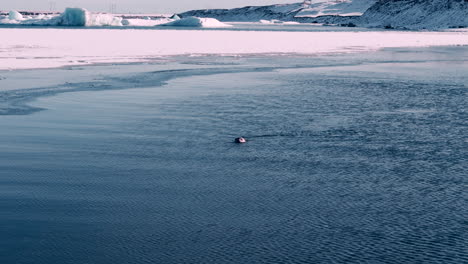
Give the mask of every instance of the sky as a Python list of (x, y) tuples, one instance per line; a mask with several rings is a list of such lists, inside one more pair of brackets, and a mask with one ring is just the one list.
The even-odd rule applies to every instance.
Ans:
[(175, 13), (195, 9), (218, 8), (225, 8), (240, 7), (250, 5), (263, 5), (283, 3), (288, 3), (303, 2), (300, 0), (0, 0), (0, 10), (8, 11), (9, 10), (35, 10), (48, 11), (52, 9), (55, 11), (61, 11), (66, 7), (82, 7), (92, 11), (108, 12), (114, 10), (118, 13)]

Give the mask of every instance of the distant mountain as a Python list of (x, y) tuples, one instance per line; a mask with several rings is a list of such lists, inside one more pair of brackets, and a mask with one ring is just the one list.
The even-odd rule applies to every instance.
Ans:
[(280, 4), (265, 6), (249, 6), (240, 8), (228, 9), (216, 9), (194, 10), (179, 14), (184, 17), (189, 16), (208, 17), (215, 18), (221, 21), (239, 22), (246, 21), (273, 20), (310, 22), (313, 21), (324, 21), (318, 17), (339, 17), (360, 16), (373, 4), (378, 0), (309, 0), (301, 3), (287, 4)]
[(461, 27), (468, 27), (468, 0), (380, 0), (363, 14), (358, 23), (362, 26), (396, 28), (419, 29), (435, 29)]
[(202, 17), (206, 17), (215, 18), (221, 21), (239, 22), (248, 21), (252, 22), (254, 21), (258, 21), (262, 19), (276, 19), (285, 21), (292, 20), (298, 12), (302, 10), (303, 7), (301, 3), (297, 3), (293, 4), (281, 4), (265, 6), (249, 6), (240, 8), (228, 9), (216, 9), (194, 10), (178, 14), (182, 17), (193, 16)]
[(309, 0), (302, 3), (269, 5), (270, 6), (252, 6), (230, 9), (212, 9), (188, 11), (179, 15), (183, 17), (191, 16), (215, 18), (221, 21), (240, 22), (252, 22), (262, 20), (272, 20), (325, 23), (344, 24), (355, 24), (366, 27), (374, 27), (408, 29), (440, 29), (447, 28), (468, 27), (468, 0)]

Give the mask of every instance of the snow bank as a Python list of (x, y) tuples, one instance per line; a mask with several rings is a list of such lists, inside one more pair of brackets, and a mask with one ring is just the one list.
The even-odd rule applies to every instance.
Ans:
[(232, 26), (224, 23), (223, 23), (216, 19), (212, 18), (186, 17), (188, 18), (184, 18), (173, 21), (168, 23), (162, 24), (162, 26), (166, 26), (185, 27), (207, 27), (214, 28), (224, 27), (228, 27)]
[[(2, 39), (0, 43), (0, 69), (44, 68), (93, 63), (115, 63), (144, 61), (163, 56), (195, 54), (193, 55), (225, 55), (272, 54), (325, 54), (372, 51), (383, 48), (440, 46), (451, 45), (468, 45), (467, 32), (412, 32), (402, 31), (348, 32), (300, 32), (268, 31), (192, 30), (157, 30), (153, 29), (143, 30), (73, 29), (61, 28), (44, 29), (26, 28), (0, 28), (0, 35)], [(188, 44), (187, 39), (194, 40)]]
[(165, 24), (170, 22), (174, 20), (170, 19), (166, 19), (168, 18), (164, 19), (149, 20), (145, 19), (123, 19), (121, 22), (123, 26), (146, 27), (152, 27), (158, 25)]
[(9, 14), (8, 18), (11, 20), (16, 20), (18, 21), (23, 20), (23, 15), (22, 15), (17, 11), (13, 10), (9, 12)]

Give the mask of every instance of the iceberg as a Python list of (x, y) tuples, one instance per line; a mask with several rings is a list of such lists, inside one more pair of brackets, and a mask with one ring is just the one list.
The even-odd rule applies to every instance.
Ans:
[(8, 19), (12, 20), (16, 20), (18, 21), (23, 20), (23, 15), (18, 12), (18, 11), (13, 10), (9, 12), (9, 14)]
[(84, 26), (86, 25), (87, 17), (89, 17), (89, 12), (86, 10), (82, 8), (66, 8), (64, 12), (60, 17), (60, 21), (59, 24), (65, 26)]
[(108, 14), (94, 14), (83, 8), (66, 8), (64, 12), (60, 17), (58, 25), (65, 26), (122, 26), (122, 18), (113, 16)]
[(92, 13), (85, 9), (81, 8), (66, 8), (62, 14), (54, 16), (48, 15), (39, 15), (32, 17), (23, 17), (18, 11), (10, 11), (8, 17), (4, 18), (0, 18), (0, 24), (15, 24), (31, 26), (31, 25), (38, 26), (72, 26), (76, 27), (95, 26), (122, 26), (122, 18), (108, 14)]
[(160, 25), (163, 26), (186, 27), (209, 27), (213, 28), (224, 27), (228, 27), (232, 26), (224, 23), (223, 23), (216, 19), (212, 18), (186, 17), (188, 18), (184, 18)]

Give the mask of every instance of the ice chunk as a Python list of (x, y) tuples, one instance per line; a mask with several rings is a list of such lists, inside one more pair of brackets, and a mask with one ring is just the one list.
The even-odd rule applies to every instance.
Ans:
[(66, 26), (122, 26), (122, 18), (106, 14), (94, 14), (90, 12), (83, 8), (66, 8), (64, 12), (60, 17), (59, 25)]
[(20, 21), (18, 20), (23, 20), (23, 15), (18, 12), (18, 11), (13, 10), (9, 12), (9, 17), (7, 17), (11, 20), (15, 20)]
[(187, 17), (164, 24), (160, 25), (162, 26), (166, 26), (187, 27), (214, 27), (212, 28), (221, 27), (227, 27), (232, 26), (224, 23), (223, 23), (216, 19), (212, 18)]
[(87, 17), (89, 17), (89, 13), (86, 9), (80, 8), (66, 8), (64, 12), (62, 13), (60, 21), (60, 25), (67, 26), (86, 26)]
[(122, 18), (113, 16), (108, 14), (90, 14), (86, 22), (86, 26), (122, 26)]
[(130, 19), (123, 19), (121, 22), (123, 26), (129, 26), (131, 24)]

